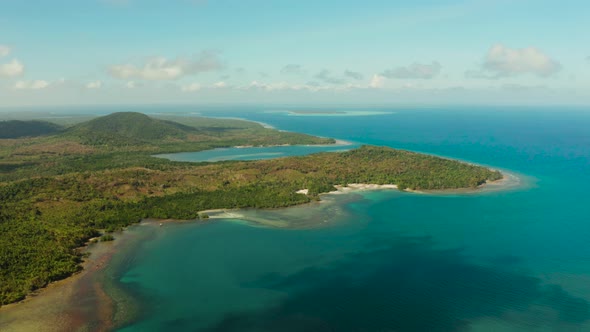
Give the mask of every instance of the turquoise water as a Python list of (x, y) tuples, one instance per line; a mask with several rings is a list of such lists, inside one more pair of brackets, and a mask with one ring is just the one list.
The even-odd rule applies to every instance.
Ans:
[(176, 161), (201, 162), (212, 162), (228, 160), (250, 160), (271, 159), (289, 156), (300, 156), (322, 152), (337, 152), (344, 151), (358, 147), (358, 144), (350, 143), (345, 144), (333, 145), (315, 145), (284, 146), (262, 147), (244, 147), (222, 148), (215, 149), (196, 152), (188, 152), (156, 155), (156, 157), (164, 158)]
[[(268, 123), (278, 128), (365, 143), (391, 146), (458, 158), (509, 170), (523, 176), (526, 184), (517, 189), (476, 194), (424, 195), (389, 191), (367, 192), (334, 198), (335, 218), (320, 228), (292, 230), (251, 227), (248, 223), (218, 220), (205, 224), (170, 224), (163, 227), (143, 226), (129, 231), (151, 233), (151, 237), (135, 250), (118, 254), (134, 256), (114, 275), (122, 286), (141, 300), (143, 316), (126, 326), (123, 331), (581, 331), (590, 331), (590, 200), (586, 192), (590, 182), (590, 113), (577, 109), (480, 109), (447, 109), (395, 110), (394, 114), (340, 117), (290, 117), (284, 114), (250, 110), (215, 112), (215, 116), (238, 116)], [(306, 210), (320, 209), (321, 203)]]

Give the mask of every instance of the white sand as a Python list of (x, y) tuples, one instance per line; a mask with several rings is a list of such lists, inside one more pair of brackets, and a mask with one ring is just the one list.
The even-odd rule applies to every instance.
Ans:
[(353, 145), (353, 143), (349, 141), (339, 139), (335, 139), (335, 144), (333, 145), (339, 145), (344, 146)]
[(338, 190), (327, 193), (330, 194), (341, 194), (350, 192), (355, 191), (382, 190), (391, 189), (398, 189), (398, 186), (393, 184), (383, 184), (385, 185), (373, 184), (352, 183), (345, 186), (337, 185), (334, 187)]

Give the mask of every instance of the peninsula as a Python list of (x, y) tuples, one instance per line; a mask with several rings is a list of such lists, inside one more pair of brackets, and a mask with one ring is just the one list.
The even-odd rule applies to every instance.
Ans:
[(306, 156), (253, 161), (202, 163), (176, 162), (152, 156), (156, 154), (203, 150), (222, 147), (315, 144), (335, 144), (334, 140), (272, 129), (247, 121), (193, 117), (153, 118), (142, 113), (116, 113), (67, 127), (37, 121), (29, 123), (17, 122), (1, 123), (4, 135), (0, 142), (0, 280), (0, 304), (15, 302), (53, 281), (65, 278), (79, 271), (83, 257), (79, 249), (91, 239), (106, 241), (113, 239), (110, 233), (147, 218), (193, 220), (202, 217), (201, 211), (224, 208), (276, 208), (306, 203), (321, 199), (319, 195), (350, 184), (396, 185), (399, 190), (442, 190), (477, 187), (487, 182), (503, 178), (500, 172), (453, 160), (383, 147), (365, 146), (347, 152), (314, 154)]

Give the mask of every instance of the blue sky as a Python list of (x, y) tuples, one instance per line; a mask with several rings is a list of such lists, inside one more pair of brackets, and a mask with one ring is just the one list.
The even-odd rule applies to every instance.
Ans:
[(276, 0), (59, 0), (49, 1), (1, 0), (0, 6), (0, 106), (83, 104), (202, 103), (407, 104), (590, 104), (590, 3), (585, 1), (503, 0), (428, 1)]

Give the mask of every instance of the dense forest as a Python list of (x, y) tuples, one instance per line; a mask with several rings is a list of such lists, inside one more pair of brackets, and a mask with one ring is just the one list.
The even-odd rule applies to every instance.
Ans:
[[(151, 157), (152, 152), (177, 151), (178, 146), (202, 149), (220, 146), (312, 143), (321, 144), (334, 141), (301, 134), (281, 132), (243, 121), (225, 120), (191, 119), (182, 124), (128, 113), (109, 116), (74, 126), (54, 136), (40, 139), (0, 140), (0, 184), (0, 304), (18, 301), (34, 290), (79, 271), (82, 257), (78, 249), (90, 239), (102, 236), (102, 241), (113, 240), (113, 232), (146, 218), (199, 219), (200, 211), (217, 208), (275, 208), (300, 204), (319, 199), (319, 194), (333, 190), (335, 185), (355, 183), (398, 184), (400, 188), (430, 190), (439, 189), (474, 188), (490, 180), (500, 179), (503, 175), (489, 169), (455, 161), (411, 152), (381, 147), (366, 146), (343, 153), (322, 153), (301, 157), (290, 157), (271, 160), (207, 163), (179, 163)], [(142, 133), (143, 126), (154, 126), (154, 133)], [(310, 189), (308, 195), (295, 193), (302, 188)], [(116, 137), (119, 144), (108, 138)]]
[(8, 121), (0, 121), (0, 139), (31, 137), (47, 135), (56, 133), (63, 129), (61, 126), (50, 122), (33, 120), (28, 121), (14, 120)]
[(256, 123), (227, 119), (217, 119), (198, 117), (169, 117), (157, 119), (136, 112), (122, 112), (109, 115), (74, 125), (52, 136), (30, 137), (13, 140), (0, 140), (0, 182), (22, 179), (27, 177), (60, 175), (85, 170), (95, 170), (137, 166), (146, 167), (166, 166), (171, 162), (150, 156), (154, 154), (202, 150), (243, 145), (262, 146), (289, 144), (333, 144), (335, 140), (328, 138), (321, 138), (299, 133), (280, 131), (266, 128)]

